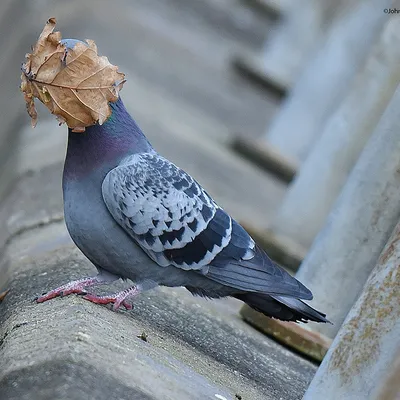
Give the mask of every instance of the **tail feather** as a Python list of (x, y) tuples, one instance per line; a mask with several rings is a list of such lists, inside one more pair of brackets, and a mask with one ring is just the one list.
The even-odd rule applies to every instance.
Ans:
[(239, 299), (243, 301), (251, 307), (267, 316), (279, 319), (284, 321), (305, 322), (311, 321), (316, 322), (331, 323), (325, 318), (326, 315), (314, 309), (299, 299), (281, 296), (272, 296), (253, 292), (249, 292), (235, 296)]

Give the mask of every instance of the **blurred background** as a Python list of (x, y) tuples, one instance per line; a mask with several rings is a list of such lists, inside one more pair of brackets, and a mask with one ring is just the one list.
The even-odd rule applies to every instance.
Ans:
[[(266, 179), (256, 170), (251, 170), (251, 181), (247, 182), (247, 166), (244, 172), (225, 148), (224, 143), (234, 134), (241, 132), (254, 137), (261, 135), (267, 122), (277, 109), (279, 102), (275, 96), (253, 87), (229, 69), (231, 55), (242, 50), (259, 48), (270, 25), (269, 20), (239, 1), (119, 1), (115, 3), (95, 0), (82, 2), (42, 1), (8, 1), (2, 3), (2, 37), (4, 81), (1, 112), (3, 149), (1, 160), (4, 161), (21, 128), (29, 126), (29, 119), (24, 110), (23, 98), (18, 89), (20, 66), (24, 59), (24, 55), (35, 41), (48, 17), (57, 16), (57, 27), (65, 38), (90, 38), (96, 41), (100, 54), (105, 55), (126, 74), (127, 82), (121, 95), (129, 110), (158, 150), (197, 177), (219, 200), (226, 199), (225, 207), (240, 217), (249, 216), (254, 223), (259, 220), (256, 209), (260, 210), (278, 200), (273, 194), (271, 201), (266, 187), (259, 198), (250, 191), (255, 181)], [(33, 132), (28, 127), (22, 135), (45, 135), (49, 142), (66, 140), (65, 127), (59, 128), (47, 111), (39, 106), (39, 124)], [(54, 151), (65, 151), (55, 144)], [(3, 177), (1, 187), (6, 183)]]
[[(400, 345), (399, 314), (378, 314), (390, 304), (398, 310), (399, 279), (393, 285), (384, 280), (384, 274), (398, 274), (398, 266), (391, 257), (399, 256), (397, 223), (400, 218), (400, 156), (400, 94), (396, 90), (400, 81), (400, 5), (398, 0), (122, 0), (111, 2), (107, 0), (2, 0), (0, 6), (0, 210), (15, 193), (16, 178), (32, 175), (44, 167), (53, 166), (57, 183), (52, 185), (55, 207), (61, 209), (61, 177), (67, 137), (66, 126), (59, 127), (54, 117), (38, 102), (39, 123), (33, 130), (19, 88), (21, 63), (49, 17), (55, 17), (63, 38), (93, 39), (102, 53), (127, 76), (121, 95), (126, 107), (158, 151), (195, 177), (224, 209), (244, 225), (271, 257), (313, 290), (315, 297), (312, 305), (327, 313), (334, 324), (297, 328), (253, 315), (254, 311), (244, 308), (239, 312), (245, 320), (281, 342), (289, 338), (287, 345), (319, 363), (329, 351), (305, 399), (342, 399), (346, 391), (364, 391), (360, 399), (382, 397), (368, 397), (384, 378), (376, 371), (365, 373), (358, 365), (357, 354), (371, 348), (386, 348), (377, 354), (376, 365), (389, 365)], [(24, 204), (10, 217), (5, 210), (0, 216), (4, 228), (0, 233), (0, 248), (5, 249), (10, 237), (24, 227)], [(340, 385), (329, 381), (328, 364), (352, 371), (352, 379)], [(3, 259), (0, 265), (0, 288), (11, 276)], [(372, 290), (378, 286), (381, 300), (371, 306)], [(367, 336), (372, 332), (385, 332), (394, 339), (384, 341), (379, 335)], [(228, 304), (236, 315), (239, 311), (237, 303)], [(377, 315), (367, 315), (365, 309), (377, 309)], [(346, 358), (334, 357), (340, 351), (350, 354)], [(343, 344), (343, 339), (352, 336), (353, 343)], [(364, 359), (361, 364), (370, 366), (370, 360)], [(383, 275), (373, 275), (378, 267)], [(301, 398), (292, 393), (287, 399)]]

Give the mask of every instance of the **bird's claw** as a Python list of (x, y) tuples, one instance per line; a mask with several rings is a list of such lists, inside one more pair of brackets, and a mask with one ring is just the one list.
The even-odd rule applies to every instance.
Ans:
[(113, 311), (117, 311), (120, 307), (121, 305), (125, 307), (127, 310), (130, 310), (134, 307), (119, 296), (118, 295), (109, 296), (98, 296), (90, 293), (85, 295), (84, 294), (83, 298), (94, 303), (99, 304), (106, 304), (113, 303), (113, 308), (112, 306)]
[(125, 300), (129, 297), (133, 297), (140, 293), (140, 288), (136, 286), (129, 288), (117, 293), (107, 296), (99, 296), (92, 294), (86, 292), (85, 288), (103, 282), (97, 275), (97, 277), (85, 278), (65, 284), (37, 298), (36, 297), (36, 302), (40, 303), (51, 299), (58, 296), (66, 296), (72, 293), (83, 295), (83, 298), (97, 304), (107, 304), (112, 303), (113, 305), (112, 309), (115, 311), (119, 309), (122, 304), (128, 311), (134, 307)]
[(48, 292), (43, 294), (43, 295), (36, 298), (36, 303), (41, 303), (59, 296), (62, 297), (69, 295), (73, 293), (78, 294), (87, 294), (85, 287), (90, 286), (97, 282), (98, 279), (96, 278), (85, 278), (75, 281), (70, 282)]
[(80, 294), (86, 294), (87, 292), (82, 288), (71, 288), (67, 289), (62, 287), (55, 289), (48, 292), (43, 295), (36, 298), (36, 303), (41, 303), (54, 298), (57, 297), (63, 297), (73, 293)]

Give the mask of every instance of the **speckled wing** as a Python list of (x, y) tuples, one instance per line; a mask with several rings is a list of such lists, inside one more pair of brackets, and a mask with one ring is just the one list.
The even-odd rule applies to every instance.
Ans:
[(118, 223), (155, 262), (162, 266), (174, 265), (185, 270), (197, 270), (216, 282), (241, 290), (292, 296), (307, 299), (311, 298), (311, 292), (270, 260), (266, 253), (258, 247), (248, 233), (220, 207), (213, 200), (193, 178), (168, 160), (155, 153), (135, 154), (125, 159), (120, 165), (109, 172), (103, 181), (102, 190), (103, 198), (110, 213)]
[(135, 240), (152, 259), (162, 266), (173, 265), (187, 270), (191, 269), (196, 270), (201, 269), (212, 261), (215, 257), (229, 242), (231, 238), (232, 222), (230, 217), (222, 210), (216, 204), (194, 179), (172, 163), (156, 153), (142, 153), (126, 158), (121, 165), (109, 172), (104, 181), (102, 187), (103, 198), (110, 212), (114, 218)]

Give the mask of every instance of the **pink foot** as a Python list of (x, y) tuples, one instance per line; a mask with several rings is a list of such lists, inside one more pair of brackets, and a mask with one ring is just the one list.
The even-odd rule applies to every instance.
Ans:
[(103, 281), (97, 276), (93, 277), (85, 278), (79, 280), (73, 281), (54, 289), (39, 297), (36, 300), (37, 303), (41, 303), (56, 297), (59, 296), (66, 296), (73, 293), (83, 294), (86, 293), (85, 287), (92, 286), (100, 283)]
[(127, 289), (123, 291), (107, 296), (99, 296), (91, 294), (86, 294), (83, 298), (97, 304), (106, 304), (113, 303), (113, 308), (112, 306), (113, 311), (117, 311), (122, 304), (128, 311), (134, 307), (125, 301), (129, 297), (133, 297), (140, 293), (140, 290), (135, 286), (132, 287)]

